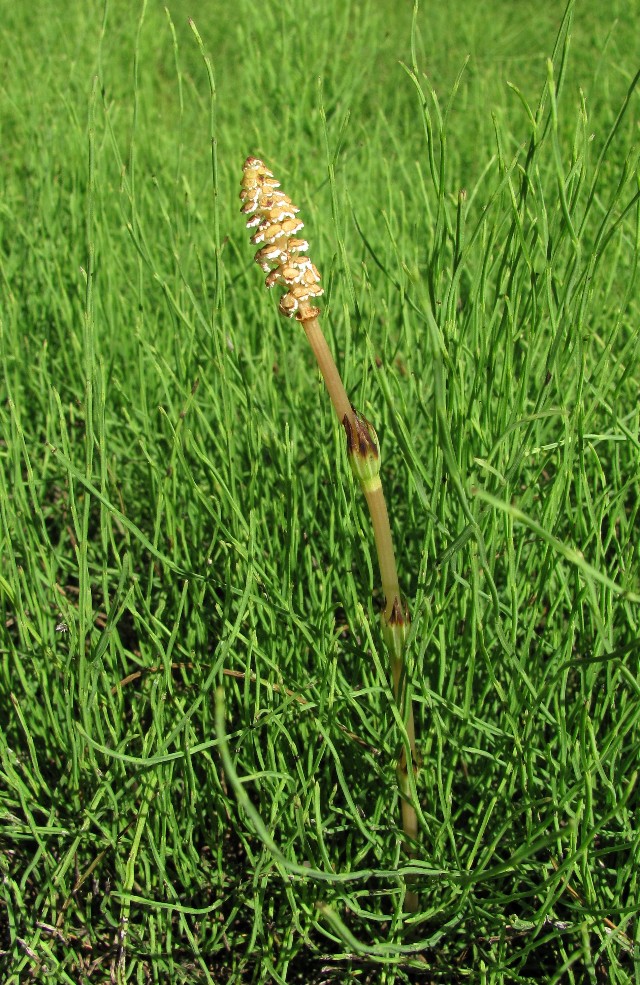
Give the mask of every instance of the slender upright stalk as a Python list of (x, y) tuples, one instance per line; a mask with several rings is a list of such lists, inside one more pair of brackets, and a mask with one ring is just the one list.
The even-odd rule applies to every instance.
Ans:
[[(409, 853), (418, 833), (416, 812), (411, 799), (410, 768), (415, 776), (417, 764), (413, 710), (407, 695), (407, 679), (404, 652), (410, 617), (401, 597), (389, 518), (380, 477), (380, 456), (379, 443), (374, 428), (351, 404), (318, 320), (319, 311), (313, 301), (323, 293), (318, 272), (308, 257), (299, 255), (309, 247), (305, 240), (294, 238), (304, 225), (297, 217), (298, 209), (283, 192), (269, 169), (258, 158), (248, 157), (244, 166), (241, 194), (243, 212), (250, 217), (246, 226), (256, 229), (251, 242), (260, 246), (255, 258), (267, 273), (266, 286), (270, 288), (278, 284), (287, 289), (279, 303), (279, 312), (288, 317), (295, 317), (302, 325), (314, 353), (338, 418), (345, 430), (351, 467), (362, 488), (371, 516), (384, 597), (384, 608), (381, 614), (382, 633), (390, 658), (394, 698), (404, 718), (411, 760), (410, 767), (403, 747), (397, 766), (405, 847)], [(404, 909), (413, 913), (419, 908), (416, 892), (406, 891)]]

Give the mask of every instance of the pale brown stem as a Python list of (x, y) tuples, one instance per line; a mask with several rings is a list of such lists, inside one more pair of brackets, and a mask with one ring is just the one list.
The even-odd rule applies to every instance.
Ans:
[[(383, 618), (388, 622), (392, 620), (395, 606), (401, 610), (402, 604), (388, 512), (381, 481), (369, 488), (363, 487), (372, 522), (385, 603)], [(344, 425), (347, 432), (355, 433), (357, 428), (356, 414), (351, 405), (334, 360), (316, 316), (317, 309), (313, 309), (308, 303), (300, 306), (298, 319), (302, 324), (317, 361), (339, 421)], [(390, 653), (394, 698), (404, 717), (411, 756), (411, 769), (414, 774), (417, 767), (414, 718), (412, 704), (406, 701), (406, 677), (403, 673), (404, 660)], [(411, 802), (407, 757), (404, 748), (397, 763), (397, 773), (401, 799), (402, 826), (406, 839), (405, 848), (411, 856), (411, 843), (417, 839), (418, 831), (417, 814)], [(419, 907), (418, 895), (410, 889), (405, 896), (404, 907), (407, 912), (416, 912)]]
[(381, 483), (376, 488), (364, 491), (371, 517), (378, 558), (383, 592), (385, 603), (384, 618), (388, 621), (391, 616), (396, 600), (400, 603), (400, 592), (394, 551), (386, 502)]
[(340, 423), (344, 425), (345, 417), (355, 428), (355, 413), (351, 405), (334, 360), (316, 316), (304, 318), (304, 306), (301, 304), (299, 317), (317, 361), (330, 397), (337, 414)]

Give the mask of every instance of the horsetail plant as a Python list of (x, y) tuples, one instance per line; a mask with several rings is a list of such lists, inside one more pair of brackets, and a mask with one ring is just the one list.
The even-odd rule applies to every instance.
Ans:
[[(297, 217), (299, 210), (280, 188), (280, 184), (261, 160), (249, 156), (244, 163), (240, 196), (243, 202), (241, 211), (248, 216), (247, 227), (255, 230), (250, 240), (258, 249), (254, 259), (267, 274), (265, 283), (268, 289), (280, 284), (285, 290), (279, 302), (280, 313), (301, 323), (313, 351), (338, 418), (345, 430), (349, 461), (367, 502), (372, 522), (384, 598), (381, 620), (382, 635), (390, 657), (394, 697), (404, 719), (411, 761), (410, 767), (404, 745), (397, 764), (397, 774), (401, 800), (402, 823), (408, 853), (417, 836), (417, 816), (411, 800), (410, 768), (415, 778), (417, 766), (413, 712), (407, 693), (407, 680), (404, 653), (409, 626), (409, 613), (401, 597), (388, 513), (380, 476), (380, 451), (378, 438), (372, 425), (351, 405), (318, 319), (320, 312), (314, 303), (323, 293), (317, 268), (304, 253), (309, 248), (306, 240), (297, 237), (305, 224)], [(408, 891), (405, 896), (405, 910), (416, 911), (418, 903), (416, 893)]]

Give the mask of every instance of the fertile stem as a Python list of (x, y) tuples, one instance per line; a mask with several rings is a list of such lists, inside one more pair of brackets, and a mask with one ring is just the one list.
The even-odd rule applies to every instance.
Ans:
[(347, 420), (355, 427), (355, 413), (351, 405), (331, 352), (316, 316), (304, 317), (305, 309), (303, 308), (298, 316), (302, 324), (309, 342), (313, 351), (330, 397), (339, 420), (343, 423)]
[[(297, 217), (298, 209), (280, 189), (272, 174), (259, 159), (250, 157), (245, 162), (241, 194), (243, 212), (251, 217), (246, 224), (258, 231), (251, 237), (254, 245), (263, 244), (256, 254), (256, 260), (268, 274), (265, 285), (270, 288), (277, 283), (288, 289), (279, 302), (279, 311), (288, 317), (295, 317), (303, 325), (339, 420), (345, 430), (350, 463), (365, 495), (372, 522), (384, 597), (384, 607), (381, 617), (382, 634), (390, 657), (394, 698), (403, 718), (407, 734), (413, 777), (417, 771), (413, 709), (407, 694), (407, 679), (404, 652), (410, 618), (401, 598), (389, 519), (380, 477), (380, 454), (377, 436), (371, 424), (352, 407), (318, 320), (319, 311), (312, 302), (323, 293), (319, 273), (308, 257), (298, 255), (309, 247), (307, 242), (293, 237), (304, 227)], [(397, 775), (401, 798), (401, 811), (406, 850), (410, 854), (418, 833), (417, 816), (412, 803), (407, 753), (404, 747), (397, 763)], [(413, 913), (419, 908), (416, 892), (406, 891), (404, 908)]]

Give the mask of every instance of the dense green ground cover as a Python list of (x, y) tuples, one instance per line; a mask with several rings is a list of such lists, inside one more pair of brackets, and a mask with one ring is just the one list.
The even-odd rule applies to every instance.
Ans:
[[(0, 105), (0, 866), (0, 976), (3, 982), (640, 982), (639, 860), (640, 647), (639, 232), (637, 45), (640, 15), (631, 3), (579, 3), (566, 16), (551, 2), (423, 4), (413, 28), (411, 3), (278, 3), (138, 4), (36, 3), (4, 11)], [(377, 427), (402, 580), (413, 615), (410, 660), (422, 768), (417, 786), (421, 838), (412, 861), (401, 850), (394, 764), (400, 740), (378, 626), (378, 578), (368, 522), (349, 474), (340, 431), (299, 328), (280, 319), (260, 280), (238, 207), (241, 164), (248, 152), (265, 157), (299, 206), (326, 289), (322, 318), (353, 401)], [(403, 915), (404, 872), (420, 892), (420, 914)]]

